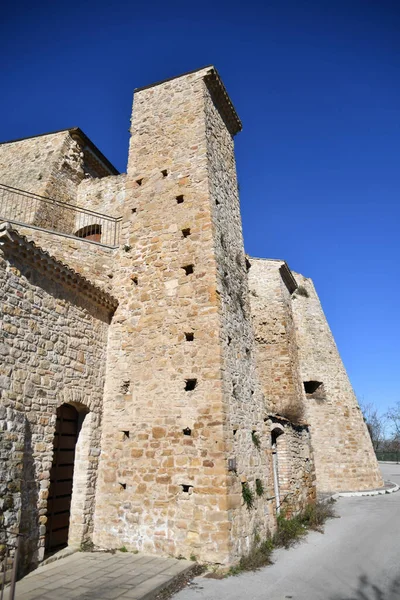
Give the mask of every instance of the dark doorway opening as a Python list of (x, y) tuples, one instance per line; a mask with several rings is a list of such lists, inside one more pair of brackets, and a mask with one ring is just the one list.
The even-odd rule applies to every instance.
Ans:
[(65, 404), (58, 408), (56, 426), (53, 445), (53, 461), (50, 473), (50, 484), (47, 508), (47, 519), (45, 548), (48, 554), (67, 546), (68, 540), (73, 479), (75, 449), (79, 431), (79, 413), (73, 406)]

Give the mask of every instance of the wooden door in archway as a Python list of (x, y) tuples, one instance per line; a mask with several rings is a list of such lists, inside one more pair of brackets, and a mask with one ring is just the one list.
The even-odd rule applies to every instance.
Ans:
[(46, 543), (46, 551), (51, 552), (66, 546), (68, 542), (71, 500), (72, 493), (75, 450), (78, 434), (78, 412), (73, 406), (65, 404), (58, 408), (56, 426), (53, 446), (54, 450), (52, 467), (50, 473), (50, 484), (47, 508)]

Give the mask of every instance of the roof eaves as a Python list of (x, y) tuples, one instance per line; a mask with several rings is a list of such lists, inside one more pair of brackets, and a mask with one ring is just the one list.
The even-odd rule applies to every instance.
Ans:
[(54, 257), (21, 234), (8, 222), (0, 223), (0, 246), (9, 244), (14, 245), (21, 254), (24, 259), (51, 274), (52, 277), (68, 287), (73, 288), (81, 294), (93, 302), (107, 309), (111, 314), (114, 313), (118, 305), (118, 301), (107, 292), (103, 290), (72, 269), (67, 265)]

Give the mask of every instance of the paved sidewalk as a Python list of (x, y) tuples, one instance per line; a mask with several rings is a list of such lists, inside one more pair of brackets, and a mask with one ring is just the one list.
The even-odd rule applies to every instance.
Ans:
[(91, 553), (77, 552), (65, 558), (40, 567), (17, 583), (16, 592), (16, 600), (68, 600), (72, 599), (87, 600), (148, 600), (155, 597), (156, 593), (173, 581), (175, 577), (193, 568), (193, 564), (187, 561), (144, 555), (118, 552), (114, 554), (97, 552)]

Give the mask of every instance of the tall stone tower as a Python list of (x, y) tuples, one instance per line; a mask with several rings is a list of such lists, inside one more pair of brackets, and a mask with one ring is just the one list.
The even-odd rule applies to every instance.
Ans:
[[(247, 551), (255, 528), (264, 535), (274, 522), (272, 503), (254, 494), (255, 510), (248, 511), (242, 499), (242, 486), (254, 489), (258, 478), (267, 493), (271, 480), (268, 458), (269, 437), (264, 439), (264, 407), (252, 357), (252, 336), (234, 154), (233, 137), (242, 126), (215, 68), (209, 67), (135, 92), (122, 231), (124, 245), (119, 254), (112, 281), (120, 305), (110, 327), (104, 405), (102, 449), (96, 508), (95, 544), (114, 547), (125, 545), (147, 551), (157, 551), (225, 563)], [(263, 452), (254, 444), (255, 434), (261, 439)]]

